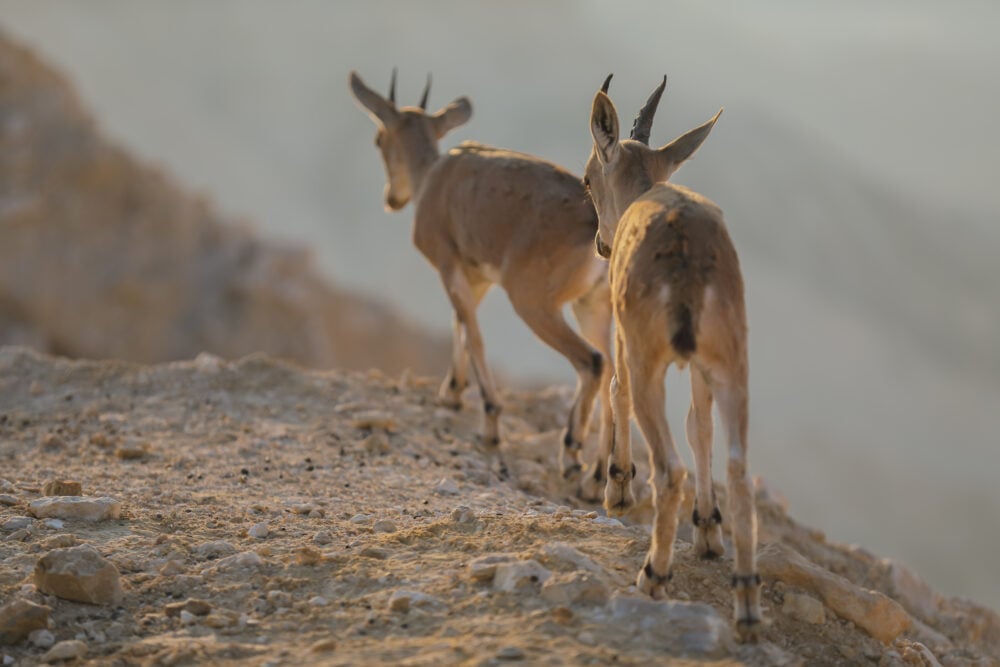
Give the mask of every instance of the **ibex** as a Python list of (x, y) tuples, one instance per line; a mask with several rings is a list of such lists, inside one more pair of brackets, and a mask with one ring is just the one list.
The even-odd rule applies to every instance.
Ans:
[[(469, 357), (483, 400), (483, 438), (489, 446), (499, 445), (500, 402), (487, 361), (475, 310), (493, 283), (502, 285), (518, 315), (540, 339), (567, 358), (578, 374), (578, 384), (559, 456), (564, 476), (569, 477), (582, 470), (581, 453), (597, 392), (602, 396), (600, 437), (610, 442), (610, 308), (605, 263), (593, 254), (593, 241), (598, 219), (580, 179), (554, 164), (532, 156), (468, 142), (440, 156), (438, 142), (450, 130), (467, 122), (471, 115), (471, 103), (463, 96), (432, 115), (425, 112), (430, 79), (418, 107), (395, 106), (395, 70), (387, 99), (367, 87), (356, 73), (350, 73), (350, 89), (377, 126), (376, 141), (387, 173), (386, 208), (395, 212), (414, 200), (413, 243), (438, 272), (454, 310), (452, 365), (438, 393), (443, 402), (458, 409), (467, 383), (467, 365)], [(581, 482), (581, 495), (599, 498), (603, 482), (603, 466), (594, 466)], [(571, 303), (585, 340), (568, 325), (561, 311), (565, 303)]]
[(604, 87), (593, 99), (590, 124), (593, 146), (584, 177), (600, 219), (595, 242), (601, 255), (610, 258), (610, 288), (616, 328), (615, 378), (612, 383), (613, 434), (604, 503), (609, 512), (622, 512), (635, 502), (630, 483), (635, 474), (631, 456), (629, 421), (633, 410), (649, 450), (655, 517), (651, 545), (637, 579), (637, 588), (654, 597), (664, 596), (669, 582), (679, 508), (687, 472), (673, 443), (665, 413), (665, 375), (670, 364), (690, 365), (692, 401), (687, 419), (687, 435), (696, 463), (695, 550), (701, 557), (712, 558), (723, 555), (722, 516), (714, 498), (711, 462), (713, 397), (718, 405), (728, 447), (728, 509), (735, 554), (733, 575), (735, 622), (742, 637), (754, 637), (761, 621), (760, 580), (755, 568), (756, 518), (747, 460), (748, 388), (747, 332), (743, 283), (737, 255), (724, 224), (721, 210), (711, 201), (687, 188), (667, 183), (667, 179), (703, 143), (720, 115), (657, 150), (648, 146), (653, 116), (667, 81), (665, 77), (637, 115), (630, 139), (619, 141), (619, 116)]

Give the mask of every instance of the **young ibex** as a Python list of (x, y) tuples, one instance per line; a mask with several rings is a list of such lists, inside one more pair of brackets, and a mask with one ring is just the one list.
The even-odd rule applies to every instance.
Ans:
[(692, 403), (687, 418), (687, 436), (696, 462), (695, 549), (700, 556), (711, 559), (724, 553), (720, 512), (713, 493), (711, 460), (713, 396), (718, 405), (729, 448), (728, 471), (729, 519), (735, 551), (733, 582), (736, 627), (743, 636), (753, 636), (760, 621), (760, 579), (755, 569), (756, 519), (747, 461), (748, 390), (747, 332), (743, 284), (737, 255), (717, 206), (699, 194), (665, 181), (694, 153), (708, 135), (719, 116), (656, 150), (647, 146), (653, 117), (666, 83), (666, 77), (637, 115), (630, 140), (619, 141), (619, 117), (604, 88), (596, 94), (591, 111), (592, 152), (586, 167), (586, 180), (599, 216), (598, 251), (610, 260), (611, 296), (616, 325), (616, 375), (612, 385), (614, 428), (605, 499), (608, 511), (622, 511), (634, 503), (629, 422), (632, 408), (649, 448), (655, 520), (651, 546), (637, 579), (637, 587), (656, 598), (665, 595), (670, 576), (678, 510), (687, 473), (672, 440), (665, 414), (665, 375), (670, 363), (691, 364)]
[[(450, 130), (467, 122), (472, 112), (468, 99), (459, 98), (433, 115), (425, 111), (430, 81), (419, 106), (396, 108), (394, 70), (388, 100), (367, 87), (356, 73), (349, 75), (352, 93), (377, 125), (376, 141), (387, 171), (386, 208), (397, 211), (413, 198), (415, 205), (413, 242), (439, 273), (454, 310), (452, 366), (440, 389), (440, 399), (453, 407), (460, 408), (469, 358), (483, 398), (485, 443), (499, 445), (499, 403), (493, 377), (487, 365), (475, 309), (494, 282), (503, 286), (516, 312), (539, 338), (566, 357), (578, 373), (578, 384), (559, 456), (565, 477), (582, 470), (581, 452), (598, 390), (602, 397), (600, 437), (610, 443), (609, 359), (611, 314), (605, 263), (593, 255), (593, 242), (598, 220), (580, 179), (553, 164), (536, 157), (467, 142), (440, 156), (437, 142)], [(603, 466), (595, 466), (584, 479), (580, 490), (583, 496), (599, 497), (603, 482)], [(571, 302), (585, 340), (566, 323), (561, 307)]]

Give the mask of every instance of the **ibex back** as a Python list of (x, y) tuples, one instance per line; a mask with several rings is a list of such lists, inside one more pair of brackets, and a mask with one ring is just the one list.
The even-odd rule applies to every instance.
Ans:
[(639, 589), (655, 597), (664, 597), (671, 574), (673, 547), (686, 472), (672, 439), (665, 414), (665, 373), (672, 362), (682, 367), (690, 363), (692, 401), (687, 420), (687, 436), (696, 462), (695, 551), (705, 559), (723, 555), (722, 516), (714, 497), (711, 468), (712, 427), (711, 406), (716, 399), (729, 448), (728, 471), (729, 520), (735, 551), (733, 582), (736, 627), (745, 638), (755, 635), (760, 621), (760, 580), (755, 570), (756, 520), (747, 461), (748, 391), (747, 333), (743, 284), (737, 255), (717, 206), (697, 193), (665, 181), (704, 141), (718, 117), (657, 150), (647, 146), (653, 115), (666, 82), (665, 78), (636, 118), (631, 139), (619, 141), (618, 114), (605, 89), (596, 93), (591, 114), (592, 151), (585, 174), (600, 218), (597, 246), (610, 258), (610, 281), (616, 328), (616, 376), (613, 386), (614, 433), (605, 498), (608, 511), (622, 511), (633, 503), (629, 420), (633, 410), (649, 449), (655, 520), (651, 546), (636, 582)]
[[(540, 339), (566, 357), (578, 373), (577, 389), (559, 454), (564, 476), (573, 476), (582, 470), (581, 451), (598, 391), (602, 392), (601, 439), (610, 441), (610, 307), (605, 264), (593, 255), (593, 241), (598, 219), (579, 178), (551, 163), (532, 156), (467, 142), (440, 156), (437, 142), (451, 129), (465, 123), (471, 115), (471, 104), (461, 97), (433, 115), (425, 112), (427, 89), (420, 106), (397, 108), (394, 100), (395, 72), (388, 99), (367, 87), (356, 73), (350, 74), (351, 91), (377, 125), (376, 141), (387, 171), (386, 207), (396, 211), (413, 199), (415, 206), (413, 241), (438, 272), (454, 310), (453, 364), (439, 391), (442, 402), (459, 409), (466, 384), (469, 358), (483, 398), (483, 440), (492, 447), (500, 443), (499, 417), (501, 409), (493, 377), (487, 364), (476, 309), (489, 288), (497, 282), (504, 288), (516, 312)], [(604, 466), (594, 466), (582, 481), (581, 494), (599, 498)], [(566, 322), (561, 307), (571, 302), (583, 336), (578, 335)]]

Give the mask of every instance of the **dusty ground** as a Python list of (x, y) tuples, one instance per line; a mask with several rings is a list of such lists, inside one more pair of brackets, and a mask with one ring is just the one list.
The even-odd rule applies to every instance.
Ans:
[[(810, 623), (781, 610), (790, 587), (766, 580), (763, 594), (771, 623), (758, 646), (738, 646), (728, 634), (730, 560), (700, 562), (690, 552), (690, 524), (682, 525), (672, 591), (677, 599), (710, 605), (681, 604), (670, 608), (682, 620), (640, 630), (644, 614), (616, 613), (617, 606), (639, 597), (631, 585), (649, 543), (642, 509), (627, 526), (574, 499), (572, 489), (552, 474), (568, 389), (506, 395), (504, 455), (512, 477), (499, 480), (488, 457), (475, 446), (478, 419), (475, 405), (457, 413), (435, 406), (436, 381), (371, 373), (307, 372), (259, 356), (228, 364), (206, 355), (195, 361), (155, 366), (58, 360), (15, 348), (0, 348), (0, 489), (14, 504), (0, 504), (0, 522), (22, 515), (48, 479), (78, 480), (85, 496), (110, 496), (123, 501), (123, 518), (91, 524), (71, 520), (56, 530), (37, 520), (28, 531), (0, 533), (0, 605), (20, 596), (53, 607), (51, 629), (57, 640), (80, 638), (87, 644), (87, 664), (504, 664), (748, 664), (935, 664), (916, 658), (908, 639), (928, 644), (944, 665), (999, 664), (1000, 626), (994, 613), (958, 599), (900, 597), (916, 624), (896, 646), (885, 646), (827, 609), (824, 622)], [(34, 564), (53, 544), (92, 543), (122, 574), (126, 597), (117, 609), (80, 604), (41, 594), (31, 585)], [(858, 585), (894, 594), (887, 575), (889, 564), (860, 549), (826, 543), (821, 532), (800, 527), (787, 517), (772, 491), (758, 492), (762, 543), (780, 541)], [(469, 562), (492, 553), (534, 560), (553, 574), (546, 586), (528, 581), (511, 593), (471, 576)], [(549, 586), (585, 575), (597, 583), (588, 598), (561, 604)], [(0, 648), (5, 664), (35, 665), (46, 651), (26, 641)], [(167, 615), (167, 606), (189, 598), (206, 599), (213, 609), (205, 616)], [(115, 455), (131, 447), (138, 459)]]

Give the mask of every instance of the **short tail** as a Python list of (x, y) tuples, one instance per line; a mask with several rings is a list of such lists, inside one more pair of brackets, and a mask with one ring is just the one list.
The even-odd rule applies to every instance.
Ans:
[(690, 357), (696, 351), (696, 344), (692, 313), (690, 308), (686, 305), (682, 304), (677, 307), (674, 312), (671, 323), (673, 331), (671, 338), (671, 343), (675, 351), (684, 358)]

